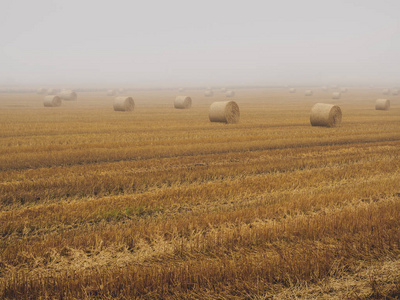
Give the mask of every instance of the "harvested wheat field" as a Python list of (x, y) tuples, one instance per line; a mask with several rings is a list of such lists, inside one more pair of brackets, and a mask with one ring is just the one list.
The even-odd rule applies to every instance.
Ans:
[[(175, 90), (129, 91), (135, 101), (135, 112), (131, 114), (116, 113), (105, 91), (79, 93), (79, 102), (65, 102), (57, 109), (43, 108), (43, 95), (24, 93), (0, 93), (0, 299), (7, 299), (244, 299), (391, 299), (399, 296), (400, 286), (400, 96), (389, 96), (392, 108), (388, 111), (375, 111), (375, 101), (383, 93), (381, 89), (349, 89), (340, 99), (332, 100), (331, 94), (313, 86), (313, 98), (300, 93), (288, 93), (286, 89), (236, 89), (235, 101), (240, 107), (240, 121), (236, 124), (212, 123), (208, 118), (210, 103), (227, 100), (224, 93), (217, 93), (211, 98), (204, 96), (204, 90), (185, 90), (196, 104), (189, 110), (177, 110), (170, 104), (176, 96)], [(342, 112), (342, 121), (339, 127), (328, 128), (310, 126), (310, 109), (317, 102), (339, 105)]]

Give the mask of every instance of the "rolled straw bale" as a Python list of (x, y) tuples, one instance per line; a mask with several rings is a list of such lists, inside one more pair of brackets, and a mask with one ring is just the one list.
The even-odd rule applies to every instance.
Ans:
[(221, 88), (220, 92), (221, 91), (223, 93), (224, 93), (228, 90), (225, 88)]
[(184, 88), (179, 88), (178, 90), (179, 92), (183, 92), (184, 90)]
[(389, 89), (383, 89), (382, 92), (382, 94), (387, 95), (391, 92), (390, 91)]
[(204, 96), (207, 97), (212, 97), (214, 94), (212, 90), (207, 90), (204, 92)]
[(114, 102), (113, 107), (114, 107), (114, 111), (133, 111), (135, 106), (135, 105), (134, 101), (132, 97), (121, 96), (119, 97), (114, 98)]
[(294, 88), (290, 88), (289, 91), (291, 93), (295, 93), (296, 91), (296, 89)]
[(393, 89), (392, 91), (392, 95), (398, 95), (399, 91), (398, 89)]
[(323, 85), (322, 90), (326, 92), (327, 90), (328, 92), (328, 89), (325, 85), (324, 87)]
[(342, 113), (340, 107), (335, 105), (322, 103), (317, 103), (311, 108), (310, 121), (311, 125), (314, 126), (337, 127), (341, 123), (342, 117)]
[(305, 92), (305, 96), (312, 96), (313, 95), (313, 91), (311, 90), (306, 90)]
[(75, 91), (69, 90), (63, 90), (65, 91), (61, 91), (58, 96), (63, 100), (68, 101), (76, 101), (77, 99), (77, 93)]
[(332, 95), (332, 99), (340, 99), (341, 97), (341, 92), (333, 92)]
[(239, 122), (240, 114), (239, 107), (235, 101), (224, 101), (222, 102), (215, 102), (211, 104), (209, 111), (209, 118), (211, 122), (222, 122), (230, 124), (237, 123)]
[(37, 91), (37, 94), (46, 94), (47, 93), (47, 89), (43, 88), (39, 88)]
[(118, 93), (122, 94), (125, 93), (126, 90), (124, 88), (120, 88), (119, 90), (118, 88)]
[(340, 88), (340, 92), (343, 93), (347, 92), (347, 88)]
[(190, 97), (186, 96), (177, 96), (174, 102), (174, 107), (177, 109), (187, 109), (191, 107), (192, 105), (192, 99)]
[(107, 91), (107, 96), (115, 96), (117, 93), (118, 92), (114, 89), (111, 89)]
[(229, 91), (226, 91), (225, 96), (228, 97), (234, 97), (235, 96), (235, 92), (231, 90), (227, 90)]
[(61, 98), (59, 96), (55, 95), (47, 95), (49, 96), (45, 96), (44, 101), (44, 106), (47, 107), (57, 107), (61, 106), (62, 102)]
[(375, 109), (378, 110), (389, 110), (390, 108), (390, 101), (386, 99), (377, 99), (376, 102)]

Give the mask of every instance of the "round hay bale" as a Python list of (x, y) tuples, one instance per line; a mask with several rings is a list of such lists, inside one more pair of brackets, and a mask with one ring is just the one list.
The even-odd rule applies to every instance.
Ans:
[(228, 97), (234, 97), (235, 96), (235, 92), (231, 90), (227, 91), (226, 90), (225, 96)]
[(323, 86), (322, 89), (324, 92), (327, 92), (328, 90), (329, 89), (325, 86)]
[(47, 93), (47, 89), (43, 88), (39, 88), (38, 90), (37, 88), (37, 94), (46, 94)]
[(346, 93), (347, 92), (347, 88), (340, 88), (340, 92), (342, 93)]
[(126, 90), (124, 88), (120, 88), (119, 90), (118, 88), (118, 93), (121, 94), (125, 93)]
[(114, 89), (111, 89), (107, 91), (107, 96), (115, 96), (117, 93), (118, 92)]
[(306, 90), (305, 92), (305, 96), (312, 96), (313, 95), (313, 91), (311, 90)]
[(224, 101), (222, 102), (215, 102), (211, 104), (209, 111), (209, 118), (211, 122), (222, 122), (230, 124), (238, 123), (239, 122), (240, 114), (239, 107), (235, 101)]
[(336, 92), (332, 93), (332, 99), (340, 99), (341, 97), (341, 92)]
[(204, 92), (204, 96), (207, 97), (212, 97), (214, 94), (212, 90), (207, 90)]
[(58, 89), (52, 88), (51, 88), (47, 90), (47, 94), (50, 95), (55, 95), (59, 92)]
[(389, 110), (390, 108), (390, 101), (386, 99), (377, 99), (376, 102), (375, 109), (378, 110)]
[(44, 101), (44, 106), (47, 107), (57, 107), (61, 106), (62, 102), (61, 98), (59, 96), (55, 95), (47, 95), (49, 96), (45, 96)]
[(119, 97), (114, 98), (114, 102), (113, 107), (114, 107), (114, 111), (133, 111), (135, 106), (135, 105), (134, 101), (132, 97), (121, 96)]
[(179, 109), (186, 109), (191, 108), (192, 104), (192, 99), (190, 97), (186, 96), (177, 96), (174, 102), (174, 108)]
[(290, 88), (289, 91), (289, 93), (295, 93), (296, 91), (296, 89), (294, 88)]
[(228, 90), (225, 88), (221, 88), (220, 92), (221, 91), (223, 93), (224, 93)]
[(392, 91), (392, 95), (398, 95), (399, 91), (398, 89), (393, 89)]
[(322, 103), (316, 103), (311, 110), (310, 118), (310, 122), (312, 126), (316, 126), (335, 127), (340, 125), (342, 118), (342, 113), (340, 107), (335, 105)]
[(390, 91), (389, 89), (383, 89), (382, 92), (382, 94), (387, 95), (391, 92)]
[(178, 90), (179, 92), (183, 92), (184, 90), (184, 88), (179, 88)]
[(77, 93), (71, 90), (65, 90), (59, 93), (61, 94), (57, 95), (63, 100), (68, 101), (77, 101)]

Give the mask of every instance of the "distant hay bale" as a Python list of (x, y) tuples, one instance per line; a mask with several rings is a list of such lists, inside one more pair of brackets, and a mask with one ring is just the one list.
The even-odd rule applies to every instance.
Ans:
[(376, 102), (375, 109), (378, 110), (389, 110), (390, 108), (390, 101), (386, 99), (377, 99)]
[(120, 88), (119, 90), (118, 88), (118, 93), (122, 94), (125, 93), (126, 90), (124, 88)]
[(290, 88), (289, 91), (289, 93), (295, 93), (296, 91), (296, 89), (294, 88)]
[(326, 92), (327, 90), (328, 92), (328, 89), (325, 85), (324, 87), (323, 85), (322, 90)]
[(346, 93), (347, 92), (347, 88), (340, 88), (340, 92), (342, 93)]
[(76, 101), (77, 99), (77, 93), (71, 90), (63, 90), (65, 91), (61, 91), (58, 96), (63, 100), (68, 101)]
[(341, 97), (341, 92), (336, 92), (332, 93), (332, 99), (340, 99)]
[(392, 95), (398, 95), (399, 91), (398, 89), (393, 89), (392, 91)]
[(224, 93), (228, 90), (226, 88), (222, 88), (219, 90), (223, 93)]
[(234, 97), (235, 96), (235, 92), (231, 90), (227, 91), (226, 90), (225, 96), (228, 97)]
[(118, 92), (114, 89), (111, 89), (107, 91), (107, 96), (115, 96), (117, 93)]
[(39, 88), (37, 91), (37, 94), (46, 94), (47, 93), (47, 89), (43, 88)]
[(212, 97), (214, 94), (212, 90), (207, 90), (204, 92), (204, 96), (207, 97)]
[(183, 92), (184, 90), (184, 88), (179, 88), (178, 90), (179, 92)]
[(312, 96), (313, 95), (313, 91), (311, 90), (306, 90), (305, 92), (305, 96)]
[(312, 107), (310, 117), (310, 122), (312, 126), (335, 127), (340, 125), (342, 118), (342, 113), (340, 107), (335, 105), (322, 103), (317, 103)]
[(382, 94), (387, 95), (391, 92), (390, 91), (389, 89), (383, 89), (382, 92)]
[(59, 96), (55, 95), (47, 95), (49, 96), (45, 96), (44, 101), (44, 106), (47, 107), (57, 107), (61, 106), (62, 102), (61, 98)]
[(186, 96), (177, 96), (175, 99), (174, 104), (174, 108), (179, 109), (187, 109), (191, 108), (192, 104), (192, 100), (190, 97)]
[(211, 104), (209, 111), (209, 118), (211, 122), (222, 122), (230, 124), (238, 123), (239, 122), (240, 114), (239, 107), (236, 102), (232, 101), (225, 101), (221, 102), (215, 102)]
[(134, 101), (132, 97), (121, 96), (119, 97), (114, 98), (114, 103), (113, 105), (114, 111), (133, 111), (135, 106), (135, 105)]

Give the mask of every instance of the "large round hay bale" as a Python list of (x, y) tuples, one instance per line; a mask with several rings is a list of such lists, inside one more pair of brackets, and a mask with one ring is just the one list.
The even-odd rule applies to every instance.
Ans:
[(177, 96), (174, 102), (174, 108), (179, 109), (187, 109), (191, 107), (192, 105), (192, 99), (190, 97), (186, 96)]
[(342, 113), (340, 107), (335, 105), (322, 103), (317, 103), (312, 107), (310, 117), (310, 122), (312, 126), (317, 126), (334, 127), (338, 126), (341, 122), (342, 118)]
[(387, 95), (390, 93), (390, 90), (385, 88), (385, 89), (382, 90), (382, 94)]
[(61, 98), (59, 96), (55, 95), (47, 95), (49, 96), (45, 96), (44, 101), (44, 106), (47, 107), (57, 107), (61, 106), (62, 102)]
[(43, 88), (39, 88), (38, 90), (37, 88), (37, 94), (46, 94), (47, 93), (47, 89)]
[(211, 122), (222, 122), (230, 124), (237, 123), (239, 122), (240, 114), (239, 107), (236, 102), (232, 101), (225, 101), (221, 102), (215, 102), (211, 104), (209, 111), (209, 118)]
[(121, 96), (119, 97), (114, 98), (114, 102), (113, 107), (114, 107), (114, 111), (133, 111), (135, 106), (135, 105), (134, 101), (132, 97)]
[(340, 99), (341, 97), (341, 92), (333, 92), (332, 95), (332, 99)]
[(398, 95), (399, 91), (398, 89), (393, 89), (392, 91), (392, 95)]
[(207, 90), (204, 92), (204, 96), (207, 97), (212, 97), (214, 94), (215, 93), (211, 90)]
[(312, 96), (313, 95), (313, 91), (311, 90), (306, 90), (305, 92), (305, 96)]
[(289, 91), (291, 93), (295, 93), (296, 91), (296, 89), (294, 88), (290, 88)]
[(63, 100), (68, 101), (76, 101), (77, 99), (77, 93), (71, 90), (63, 90), (65, 91), (61, 91), (58, 96)]
[(390, 108), (390, 101), (386, 99), (377, 99), (376, 102), (375, 109), (378, 110), (389, 110)]
[(118, 92), (114, 89), (111, 89), (107, 91), (107, 96), (115, 96), (117, 93)]
[(227, 90), (229, 91), (226, 91), (225, 96), (228, 97), (234, 97), (235, 96), (235, 92), (231, 90)]

